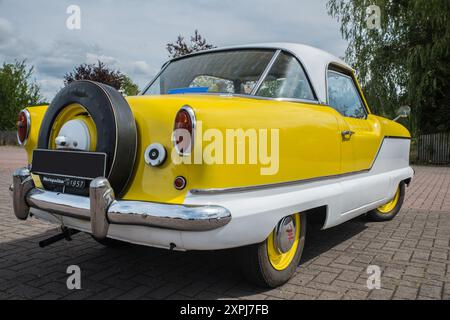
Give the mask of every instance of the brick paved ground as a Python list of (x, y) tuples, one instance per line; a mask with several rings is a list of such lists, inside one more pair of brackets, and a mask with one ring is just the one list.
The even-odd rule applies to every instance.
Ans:
[[(54, 298), (74, 299), (83, 298), (108, 299), (112, 298), (135, 299), (216, 299), (228, 298), (249, 299), (450, 299), (450, 265), (449, 261), (450, 231), (450, 168), (428, 167), (415, 167), (416, 173), (412, 186), (407, 189), (407, 198), (403, 208), (395, 220), (383, 223), (369, 223), (363, 218), (358, 218), (337, 227), (323, 231), (309, 229), (302, 263), (295, 275), (288, 283), (278, 289), (270, 290), (253, 287), (244, 281), (234, 263), (231, 252), (193, 252), (183, 253), (129, 245), (115, 249), (102, 247), (85, 234), (77, 234), (72, 242), (62, 241), (43, 249), (37, 247), (37, 242), (56, 233), (56, 227), (32, 219), (21, 223), (13, 215), (7, 188), (10, 182), (11, 171), (26, 160), (21, 149), (1, 147), (0, 152), (0, 299), (33, 298), (37, 299)], [(82, 272), (82, 290), (69, 291), (66, 287), (66, 267), (73, 264), (80, 265)], [(371, 264), (379, 265), (382, 270), (382, 289), (369, 291), (366, 287), (366, 267)]]

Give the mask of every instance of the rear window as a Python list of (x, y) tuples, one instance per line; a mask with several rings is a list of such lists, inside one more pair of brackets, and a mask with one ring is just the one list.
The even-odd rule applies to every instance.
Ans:
[(238, 50), (234, 51), (215, 52), (196, 55), (173, 61), (168, 65), (150, 87), (146, 90), (145, 94), (167, 94), (170, 90), (195, 87), (204, 88), (206, 92), (248, 94), (251, 92), (265, 70), (274, 54), (274, 50)]

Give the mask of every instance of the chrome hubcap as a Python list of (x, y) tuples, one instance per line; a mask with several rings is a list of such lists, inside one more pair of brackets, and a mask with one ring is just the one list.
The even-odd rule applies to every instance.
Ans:
[(79, 120), (70, 120), (62, 126), (55, 140), (55, 143), (58, 149), (75, 149), (88, 151), (90, 144), (90, 137), (89, 130), (87, 126), (83, 121)]
[(275, 230), (274, 242), (275, 246), (280, 253), (285, 253), (289, 251), (292, 247), (294, 243), (295, 239), (296, 230), (296, 226), (292, 217), (293, 216), (287, 216), (282, 219), (278, 224)]

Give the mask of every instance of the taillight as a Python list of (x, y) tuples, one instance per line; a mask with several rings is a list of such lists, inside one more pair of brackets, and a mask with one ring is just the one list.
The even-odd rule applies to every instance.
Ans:
[(189, 155), (193, 147), (195, 134), (196, 121), (194, 111), (188, 106), (183, 106), (178, 112), (175, 119), (173, 134), (174, 147), (180, 155)]
[(20, 111), (18, 115), (17, 128), (17, 135), (18, 143), (21, 145), (25, 145), (27, 141), (29, 133), (31, 123), (30, 122), (30, 116), (29, 112), (25, 109), (21, 111)]

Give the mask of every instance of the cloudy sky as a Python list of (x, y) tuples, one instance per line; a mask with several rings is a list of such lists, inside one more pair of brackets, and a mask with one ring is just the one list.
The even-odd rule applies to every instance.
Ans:
[[(243, 0), (239, 1), (223, 0), (129, 0), (125, 1), (113, 0), (86, 1), (42, 0), (31, 1), (25, 0), (0, 0), (0, 63), (26, 59), (28, 63), (34, 65), (36, 81), (40, 84), (43, 96), (49, 101), (61, 87), (63, 75), (82, 63), (93, 63), (99, 59), (129, 75), (141, 88), (148, 83), (168, 57), (165, 45), (175, 39), (179, 33), (188, 37), (196, 28), (211, 43), (217, 46), (223, 46), (248, 43), (288, 41), (308, 44), (325, 50), (339, 56), (343, 56), (347, 43), (341, 38), (338, 22), (327, 15), (326, 8), (326, 0)], [(81, 30), (69, 30), (66, 26), (66, 21), (69, 17), (66, 11), (70, 5), (77, 5), (81, 10)]]

